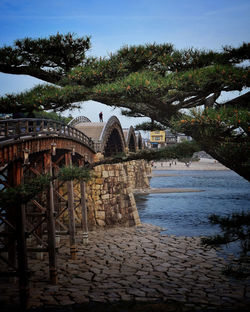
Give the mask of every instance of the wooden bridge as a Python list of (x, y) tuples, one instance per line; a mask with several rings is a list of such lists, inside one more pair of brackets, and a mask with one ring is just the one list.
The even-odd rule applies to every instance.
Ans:
[[(88, 234), (87, 219), (87, 210), (85, 196), (85, 182), (80, 182), (80, 194), (74, 192), (74, 181), (63, 183), (55, 179), (60, 168), (64, 166), (75, 165), (81, 167), (94, 162), (97, 152), (108, 157), (120, 152), (135, 151), (142, 146), (141, 136), (135, 133), (132, 127), (123, 131), (119, 121), (115, 116), (111, 117), (107, 123), (91, 123), (88, 118), (81, 116), (71, 121), (68, 125), (55, 121), (43, 119), (13, 119), (0, 121), (0, 194), (28, 182), (35, 178), (49, 173), (52, 178), (46, 192), (41, 192), (26, 203), (17, 200), (15, 204), (0, 202), (0, 260), (4, 265), (0, 273), (0, 278), (18, 277), (20, 293), (21, 307), (25, 310), (29, 295), (29, 277), (31, 273), (28, 268), (27, 256), (29, 252), (38, 253), (49, 252), (49, 264), (50, 280), (52, 284), (57, 284), (57, 271), (56, 238), (64, 234), (69, 234), (70, 244), (70, 252), (72, 259), (76, 259), (76, 225), (80, 226), (83, 232), (83, 242), (87, 241)], [(68, 224), (63, 223), (61, 217), (68, 210)], [(76, 214), (75, 209), (81, 207), (81, 216)]]

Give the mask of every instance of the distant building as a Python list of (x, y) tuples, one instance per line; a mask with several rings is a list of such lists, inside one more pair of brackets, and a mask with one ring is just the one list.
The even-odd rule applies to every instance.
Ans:
[(162, 147), (166, 145), (166, 138), (165, 131), (159, 130), (157, 131), (150, 131), (150, 143), (152, 148), (158, 148)]
[(186, 134), (178, 133), (177, 138), (177, 143), (180, 143), (186, 141), (192, 141), (192, 137), (188, 136), (184, 135)]
[(191, 141), (192, 139), (191, 137), (181, 133), (173, 134), (169, 129), (165, 131), (160, 130), (158, 131), (150, 131), (150, 144), (151, 148), (160, 148), (169, 145), (183, 142), (184, 141)]
[(166, 144), (168, 145), (175, 144), (177, 143), (177, 139), (178, 135), (177, 134), (173, 134), (170, 130), (166, 130), (165, 132), (166, 136)]

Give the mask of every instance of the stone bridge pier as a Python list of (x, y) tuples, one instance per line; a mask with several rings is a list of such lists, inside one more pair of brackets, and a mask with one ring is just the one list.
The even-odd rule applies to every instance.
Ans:
[(87, 190), (88, 220), (90, 228), (94, 228), (97, 226), (108, 226), (121, 224), (127, 226), (140, 225), (140, 220), (135, 202), (133, 193), (134, 189), (148, 188), (149, 184), (147, 175), (148, 165), (145, 161), (141, 160), (133, 161), (125, 163), (100, 165), (94, 168), (94, 176), (91, 181), (87, 183)]

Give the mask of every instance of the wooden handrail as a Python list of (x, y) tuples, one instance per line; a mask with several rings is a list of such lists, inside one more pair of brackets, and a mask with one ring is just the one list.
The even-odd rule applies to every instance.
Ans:
[(87, 122), (92, 122), (85, 116), (79, 116), (71, 120), (68, 124), (68, 125), (73, 126), (80, 123)]
[(87, 136), (79, 130), (69, 125), (56, 121), (47, 119), (25, 118), (18, 119), (14, 119), (0, 120), (0, 144), (4, 144), (5, 141), (13, 140), (17, 140), (32, 136), (33, 137), (46, 135), (55, 135), (64, 137), (68, 137), (79, 141), (90, 148), (90, 149), (94, 150), (94, 143), (91, 138)]

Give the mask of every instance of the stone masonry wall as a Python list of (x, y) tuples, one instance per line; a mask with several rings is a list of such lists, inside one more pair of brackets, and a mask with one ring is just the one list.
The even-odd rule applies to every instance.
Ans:
[(88, 225), (90, 230), (96, 227), (101, 226), (101, 227), (115, 225), (119, 224), (128, 226), (139, 225), (140, 221), (133, 193), (134, 188), (135, 189), (149, 188), (148, 174), (150, 169), (147, 163), (143, 160), (138, 160), (125, 163), (100, 165), (94, 168), (93, 178), (86, 184), (86, 196), (88, 211)]
[(128, 181), (129, 185), (133, 190), (136, 189), (142, 189), (149, 188), (149, 182), (148, 177), (150, 174), (151, 170), (151, 166), (146, 161), (142, 160), (134, 160), (123, 164), (124, 168), (129, 179)]

